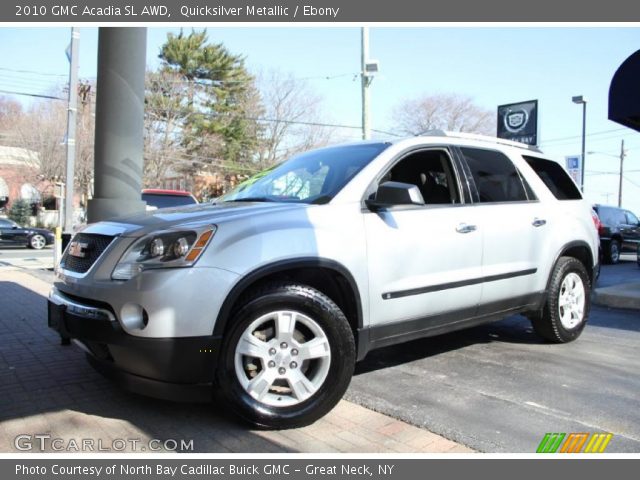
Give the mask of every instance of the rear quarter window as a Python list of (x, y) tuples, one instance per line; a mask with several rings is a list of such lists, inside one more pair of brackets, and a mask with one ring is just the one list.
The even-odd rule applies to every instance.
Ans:
[(578, 200), (582, 199), (582, 195), (571, 178), (561, 165), (554, 161), (523, 155), (524, 159), (534, 171), (555, 197), (557, 200)]

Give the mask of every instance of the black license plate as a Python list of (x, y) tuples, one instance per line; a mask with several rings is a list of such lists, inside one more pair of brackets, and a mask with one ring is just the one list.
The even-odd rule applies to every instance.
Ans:
[(48, 326), (51, 328), (59, 331), (63, 325), (64, 319), (65, 305), (57, 303), (49, 299), (48, 302)]

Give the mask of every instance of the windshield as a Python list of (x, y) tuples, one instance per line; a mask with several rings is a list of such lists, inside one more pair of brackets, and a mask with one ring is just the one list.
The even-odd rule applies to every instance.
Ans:
[(386, 143), (368, 143), (362, 144), (332, 147), (307, 152), (257, 174), (217, 200), (224, 202), (235, 201), (288, 202), (322, 204), (328, 202), (367, 164), (390, 145)]

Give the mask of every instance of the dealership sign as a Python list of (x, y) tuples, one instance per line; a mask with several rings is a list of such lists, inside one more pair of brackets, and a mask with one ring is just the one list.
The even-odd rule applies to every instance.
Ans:
[(498, 106), (497, 125), (497, 137), (532, 145), (538, 145), (538, 100), (528, 101)]
[(582, 159), (580, 155), (574, 155), (565, 157), (566, 167), (568, 172), (576, 184), (576, 185), (581, 186), (582, 170)]

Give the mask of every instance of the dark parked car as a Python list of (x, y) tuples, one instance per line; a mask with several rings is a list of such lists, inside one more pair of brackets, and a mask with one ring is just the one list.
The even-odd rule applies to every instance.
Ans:
[(640, 223), (637, 216), (630, 211), (617, 207), (601, 205), (594, 205), (594, 209), (597, 213), (601, 222), (599, 233), (603, 255), (603, 259), (605, 263), (616, 264), (619, 260), (620, 254), (624, 252), (633, 253), (637, 251), (640, 240)]
[(147, 207), (156, 208), (164, 208), (190, 205), (199, 203), (190, 192), (178, 190), (152, 189), (146, 189), (142, 191), (142, 200), (147, 203)]
[(21, 227), (12, 220), (0, 218), (0, 246), (11, 245), (24, 245), (34, 249), (41, 249), (46, 246), (54, 243), (55, 236), (51, 231), (44, 229), (27, 227), (25, 228)]

